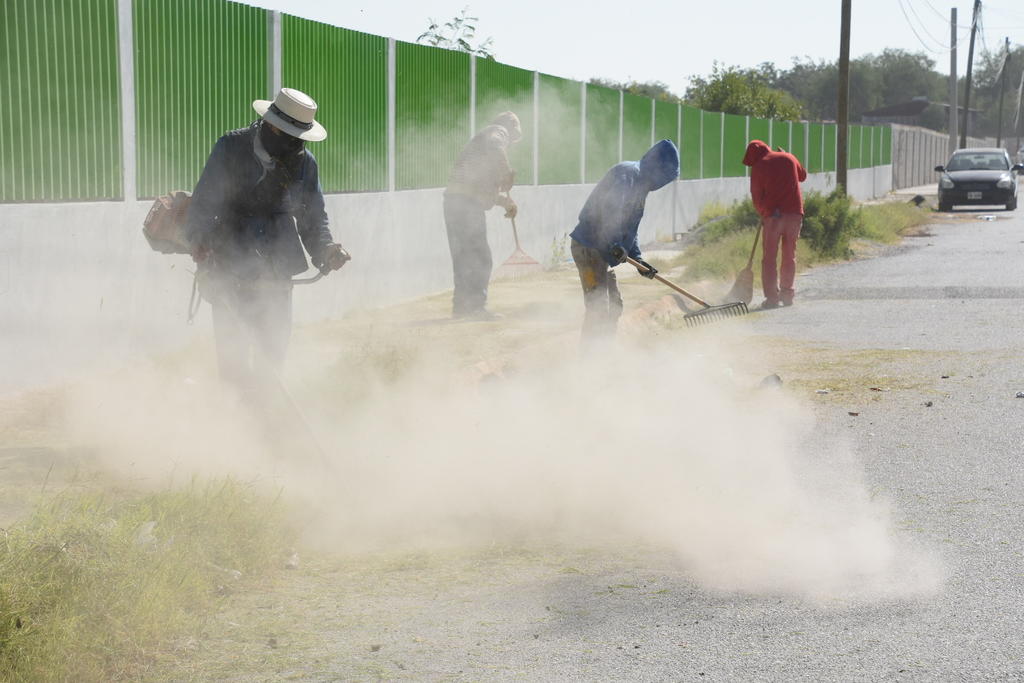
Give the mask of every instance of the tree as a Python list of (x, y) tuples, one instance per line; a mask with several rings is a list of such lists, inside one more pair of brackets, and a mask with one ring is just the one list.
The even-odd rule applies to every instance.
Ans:
[(417, 43), (465, 52), (489, 59), (495, 59), (492, 50), (492, 38), (490, 37), (474, 46), (472, 42), (475, 38), (478, 17), (467, 15), (468, 7), (464, 7), (458, 16), (441, 25), (432, 18), (428, 18), (430, 24), (427, 30), (416, 39)]
[(693, 77), (686, 94), (687, 102), (701, 109), (726, 113), (784, 120), (799, 120), (801, 116), (801, 105), (788, 93), (768, 86), (764, 81), (775, 68), (763, 63), (760, 68), (743, 70), (737, 67), (724, 67), (715, 62), (710, 78)]
[[(1007, 52), (1001, 48), (996, 51), (983, 51), (976, 63), (974, 80), (975, 86), (972, 90), (972, 108), (980, 110), (976, 126), (971, 127), (971, 135), (996, 136), (998, 128), (999, 110), (999, 94), (1003, 86), (1002, 71)], [(1018, 90), (1024, 65), (1024, 47), (1011, 47), (1005, 87), (1006, 91), (1002, 121), (1004, 137), (1018, 135), (1018, 130), (1013, 128), (1019, 95)]]
[(660, 81), (637, 82), (639, 81), (621, 82), (600, 78), (590, 78), (589, 83), (595, 85), (622, 90), (628, 93), (666, 102), (676, 103), (684, 101), (679, 96), (669, 90), (668, 86)]

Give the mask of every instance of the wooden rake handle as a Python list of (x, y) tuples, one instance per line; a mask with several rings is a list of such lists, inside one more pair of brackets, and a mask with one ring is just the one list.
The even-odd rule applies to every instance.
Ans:
[[(688, 292), (655, 272), (653, 278), (669, 287), (680, 294), (699, 304), (705, 308), (710, 308), (711, 305), (694, 295)], [(625, 256), (625, 261), (636, 268), (642, 273), (646, 272), (648, 269), (642, 264), (628, 256)]]
[(755, 235), (755, 239), (752, 247), (746, 268), (748, 270), (752, 268), (752, 264), (761, 232), (762, 228), (762, 224), (759, 224)]
[[(521, 250), (517, 229), (514, 216), (510, 218), (513, 234), (515, 245), (517, 251)], [(505, 196), (511, 201), (510, 191), (506, 191)]]

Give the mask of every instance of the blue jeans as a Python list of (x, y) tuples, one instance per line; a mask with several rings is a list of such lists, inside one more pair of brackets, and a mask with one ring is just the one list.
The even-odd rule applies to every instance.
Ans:
[(489, 282), (493, 265), (491, 251), (487, 240), (485, 210), (479, 201), (469, 196), (454, 194), (444, 196), (444, 214), (449, 246), (452, 259), (454, 280), (453, 315), (463, 316), (482, 311), (486, 307)]

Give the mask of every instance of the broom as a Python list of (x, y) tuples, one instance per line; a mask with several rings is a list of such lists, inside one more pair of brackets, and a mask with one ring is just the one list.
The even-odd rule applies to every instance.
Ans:
[(756, 232), (754, 241), (746, 267), (739, 272), (732, 288), (725, 298), (737, 300), (749, 305), (753, 297), (753, 277), (752, 264), (761, 231), (761, 225), (759, 225)]
[[(518, 237), (518, 233), (514, 216), (510, 218), (515, 245), (515, 249), (509, 258), (504, 261), (498, 268), (495, 273), (496, 278), (516, 279), (543, 270), (543, 265), (531, 257), (522, 249)], [(510, 194), (506, 192), (506, 196), (510, 198)]]
[[(677, 292), (702, 306), (701, 310), (689, 312), (684, 315), (684, 319), (687, 325), (691, 327), (732, 317), (748, 314), (749, 310), (745, 302), (739, 301), (713, 306), (656, 273), (653, 278)], [(635, 267), (642, 273), (647, 271), (647, 267), (628, 256), (624, 256), (624, 260)]]

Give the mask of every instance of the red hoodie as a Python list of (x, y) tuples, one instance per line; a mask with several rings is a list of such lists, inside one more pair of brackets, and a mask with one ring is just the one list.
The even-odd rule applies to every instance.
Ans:
[(771, 217), (777, 210), (780, 214), (795, 213), (803, 215), (802, 193), (798, 184), (806, 179), (806, 171), (795, 156), (787, 152), (772, 152), (767, 144), (759, 140), (754, 140), (749, 143), (742, 163), (751, 167), (750, 179), (751, 195), (754, 206), (762, 217)]

